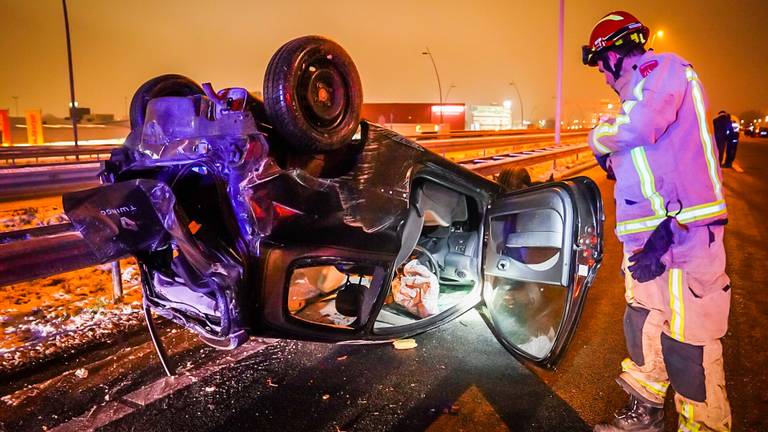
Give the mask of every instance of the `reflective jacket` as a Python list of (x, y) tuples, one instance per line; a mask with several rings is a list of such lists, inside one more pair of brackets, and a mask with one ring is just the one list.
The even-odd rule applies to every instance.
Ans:
[(678, 223), (689, 226), (702, 226), (727, 217), (727, 213), (716, 146), (710, 130), (703, 87), (691, 65), (683, 59), (673, 54), (657, 54), (648, 50), (631, 67), (625, 66), (623, 75), (616, 83), (621, 101), (621, 110), (616, 118), (599, 124), (589, 134), (589, 144), (596, 155), (610, 154), (608, 162), (617, 178), (614, 191), (617, 221), (616, 233), (625, 246), (634, 248), (642, 246), (650, 233), (668, 214), (675, 215)]

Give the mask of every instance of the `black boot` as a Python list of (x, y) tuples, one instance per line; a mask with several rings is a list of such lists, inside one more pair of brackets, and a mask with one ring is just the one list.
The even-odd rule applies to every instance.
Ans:
[(660, 407), (656, 407), (647, 403), (630, 394), (630, 400), (627, 406), (623, 407), (614, 414), (615, 417), (610, 424), (599, 424), (595, 426), (594, 432), (619, 432), (623, 431), (640, 432), (663, 432), (664, 428), (664, 409)]

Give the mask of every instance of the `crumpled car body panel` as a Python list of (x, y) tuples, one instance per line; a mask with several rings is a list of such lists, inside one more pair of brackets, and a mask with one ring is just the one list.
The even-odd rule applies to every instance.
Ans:
[[(137, 257), (142, 270), (145, 301), (156, 312), (230, 348), (241, 344), (247, 335), (270, 333), (270, 325), (284, 312), (275, 297), (282, 287), (273, 287), (274, 281), (284, 280), (287, 267), (265, 268), (266, 249), (293, 249), (293, 260), (297, 250), (314, 251), (325, 248), (341, 260), (364, 255), (387, 267), (382, 272), (392, 275), (391, 262), (401, 247), (399, 235), (410, 209), (409, 197), (413, 185), (420, 177), (461, 188), (484, 207), (499, 190), (499, 185), (448, 161), (390, 130), (362, 121), (359, 138), (348, 144), (345, 155), (291, 160), (275, 138), (255, 127), (257, 123), (247, 110), (221, 111), (204, 96), (158, 98), (149, 102), (144, 130), (131, 132), (124, 147), (130, 161), (104, 174), (108, 186), (64, 196), (66, 212), (104, 263), (130, 253)], [(371, 309), (380, 306), (392, 276), (378, 275), (383, 281), (375, 298), (367, 300)], [(153, 230), (145, 230), (141, 239), (126, 233), (131, 222), (154, 226)], [(109, 208), (132, 208), (143, 210), (135, 212), (108, 212)], [(362, 325), (357, 331), (361, 336), (372, 329)], [(339, 175), (323, 176), (328, 167)], [(321, 331), (314, 338), (329, 338)]]

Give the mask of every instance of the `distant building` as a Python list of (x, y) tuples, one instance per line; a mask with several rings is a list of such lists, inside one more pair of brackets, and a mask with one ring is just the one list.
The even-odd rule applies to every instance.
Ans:
[(85, 116), (90, 115), (91, 111), (90, 108), (84, 107), (75, 106), (74, 108), (70, 107), (69, 111), (71, 117), (65, 117), (65, 119), (70, 120), (73, 116), (75, 121), (79, 123)]
[(364, 103), (362, 109), (362, 118), (408, 135), (416, 133), (437, 132), (446, 132), (452, 130), (462, 130), (466, 128), (465, 109), (465, 103), (449, 104), (413, 103)]
[(472, 105), (469, 110), (467, 123), (469, 124), (469, 129), (474, 130), (503, 130), (512, 128), (511, 111), (509, 108), (499, 105)]
[(111, 122), (115, 120), (114, 114), (101, 114), (95, 113), (97, 114), (89, 114), (81, 118), (80, 122), (91, 123), (104, 123)]
[[(115, 120), (114, 114), (107, 114), (91, 113), (91, 109), (87, 107), (77, 107), (70, 110), (71, 115), (74, 115), (77, 123), (79, 124), (83, 123), (88, 124), (99, 124), (103, 123), (112, 122)], [(65, 120), (71, 121), (71, 117), (65, 117)]]

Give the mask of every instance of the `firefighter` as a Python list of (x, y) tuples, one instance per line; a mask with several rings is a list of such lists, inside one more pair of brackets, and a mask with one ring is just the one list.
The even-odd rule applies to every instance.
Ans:
[(729, 279), (725, 272), (724, 229), (727, 213), (717, 152), (706, 115), (706, 100), (702, 84), (692, 66), (677, 55), (644, 50), (649, 31), (637, 18), (626, 12), (616, 10), (601, 18), (592, 30), (588, 45), (582, 48), (583, 64), (599, 68), (607, 83), (620, 96), (621, 108), (617, 116), (600, 123), (589, 133), (589, 144), (598, 160), (615, 174), (616, 233), (623, 245), (626, 307), (624, 317), (624, 330), (628, 356), (621, 364), (622, 371), (616, 382), (629, 394), (629, 404), (616, 413), (610, 424), (596, 425), (595, 431), (663, 431), (663, 406), (669, 385), (673, 389), (680, 431), (725, 431), (730, 429), (731, 417), (725, 386), (721, 338), (726, 332), (731, 293)]

